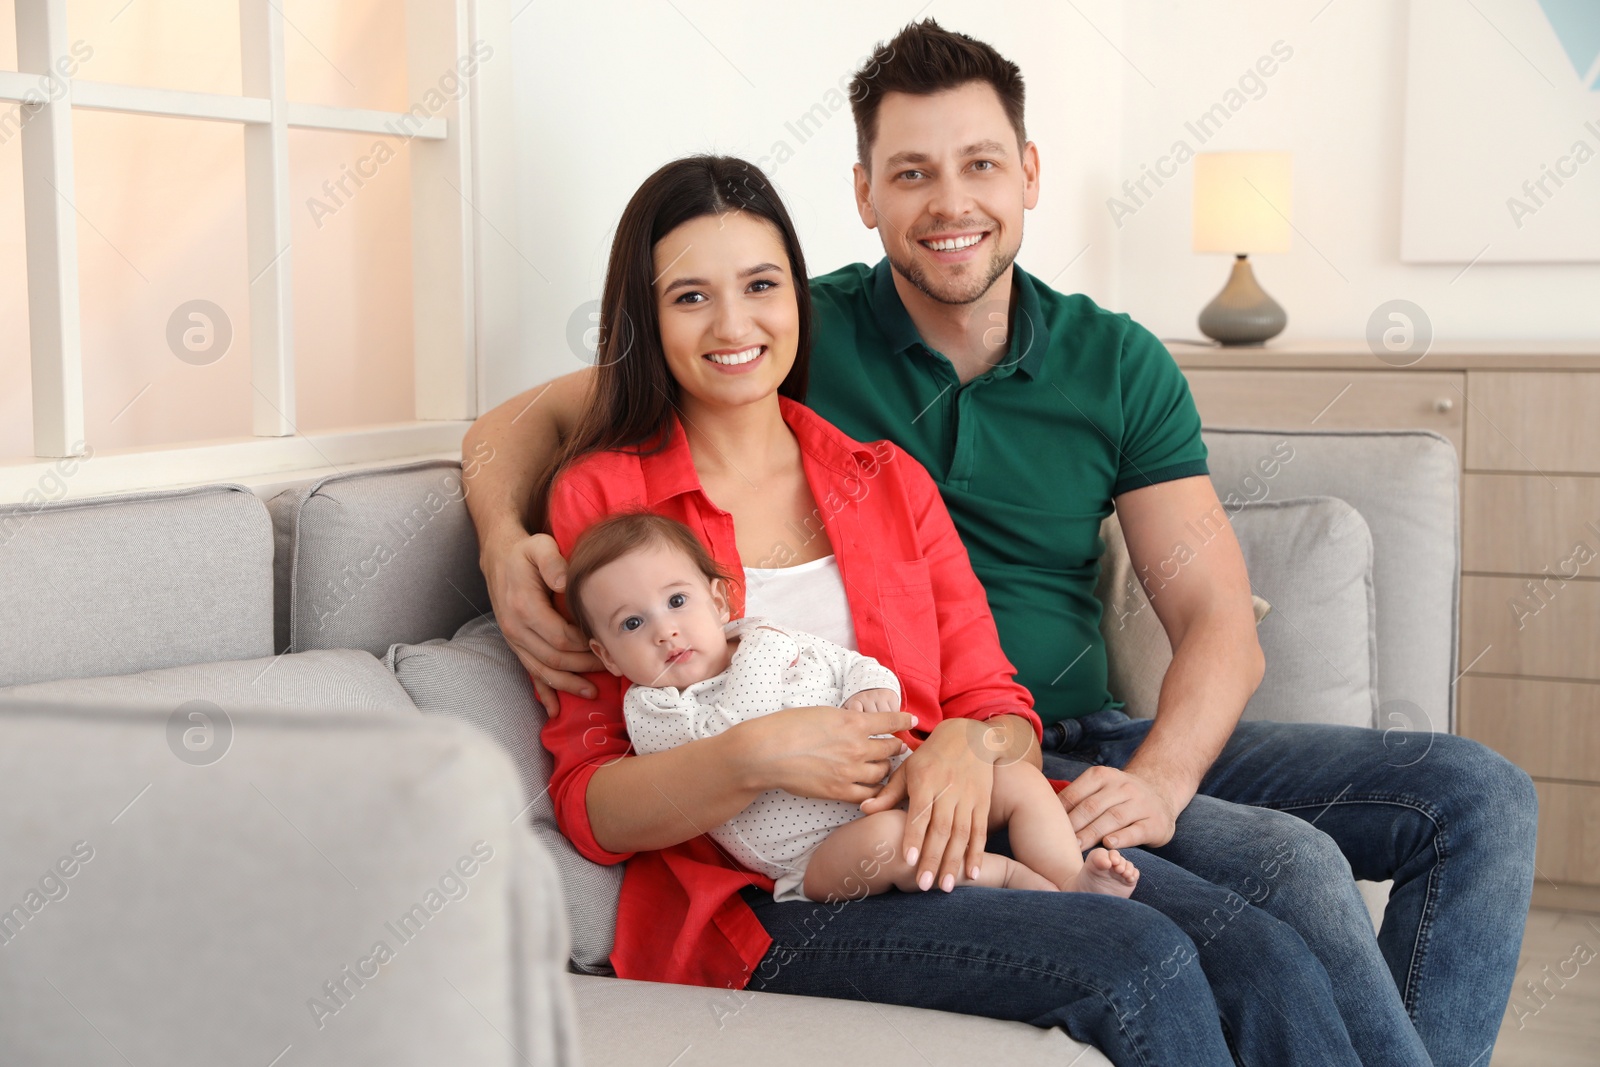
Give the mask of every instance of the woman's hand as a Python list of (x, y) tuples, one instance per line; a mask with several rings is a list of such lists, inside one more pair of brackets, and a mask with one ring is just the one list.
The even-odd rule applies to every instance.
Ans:
[(556, 690), (592, 698), (595, 694), (593, 686), (576, 672), (600, 671), (603, 667), (575, 626), (565, 620), (553, 607), (551, 591), (565, 588), (566, 565), (553, 538), (546, 534), (519, 535), (489, 543), (479, 557), (497, 622), (507, 642), (532, 677), (538, 699), (552, 718), (560, 712)]
[(912, 728), (917, 721), (911, 713), (896, 711), (862, 712), (824, 706), (792, 707), (739, 723), (727, 732), (740, 735), (742, 750), (738, 764), (748, 787), (761, 790), (778, 788), (797, 796), (842, 800), (857, 803), (875, 796), (893, 758), (904, 746), (899, 737), (883, 736)]
[(918, 885), (925, 891), (937, 883), (948, 893), (964, 867), (974, 879), (985, 851), (993, 780), (993, 764), (1004, 752), (989, 735), (990, 726), (974, 719), (955, 717), (941, 721), (919, 747), (895, 771), (880, 793), (859, 806), (868, 814), (896, 807), (902, 799), (910, 798), (902, 851), (907, 863), (918, 866)]

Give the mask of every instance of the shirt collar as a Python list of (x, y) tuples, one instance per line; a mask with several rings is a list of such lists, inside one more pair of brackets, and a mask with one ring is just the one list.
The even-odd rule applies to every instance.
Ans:
[[(1001, 377), (1010, 372), (1004, 368), (1014, 365), (1016, 369), (1032, 378), (1036, 378), (1050, 342), (1049, 328), (1043, 315), (1039, 292), (1040, 283), (1019, 266), (1013, 263), (1013, 283), (1017, 291), (1016, 309), (1007, 354), (997, 365)], [(886, 256), (873, 268), (867, 290), (869, 307), (892, 354), (897, 355), (915, 346), (926, 347), (895, 287), (890, 262)]]
[[(779, 396), (780, 411), (785, 422), (794, 433), (802, 453), (818, 464), (843, 477), (858, 475), (864, 463), (869, 464), (876, 459), (872, 449), (853, 440), (806, 406), (787, 397)], [(676, 410), (666, 431), (666, 444), (660, 450), (639, 456), (645, 487), (645, 507), (653, 508), (676, 495), (703, 489), (680, 418)]]

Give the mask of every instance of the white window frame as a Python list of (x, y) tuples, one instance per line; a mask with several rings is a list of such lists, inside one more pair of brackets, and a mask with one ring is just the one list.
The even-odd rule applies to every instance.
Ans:
[[(475, 46), (492, 50), (439, 111), (412, 114), (291, 102), (285, 93), (284, 16), (275, 0), (239, 0), (242, 90), (239, 96), (151, 88), (76, 79), (67, 33), (66, 0), (16, 0), (18, 72), (0, 72), (0, 99), (36, 108), (22, 128), (34, 436), (34, 460), (0, 464), (0, 502), (37, 501), (41, 485), (64, 482), (71, 497), (218, 481), (285, 480), (418, 456), (458, 455), (462, 434), (483, 407), (484, 353), (518, 351), (515, 251), (496, 233), (516, 232), (512, 155), (510, 14), (508, 0), (406, 0), (408, 100), (419, 101)], [(85, 439), (78, 258), (71, 114), (74, 107), (243, 125), (253, 403), (252, 436), (180, 446), (109, 450)], [(392, 135), (398, 122), (410, 131), (415, 421), (303, 435), (295, 430), (291, 220), (288, 178), (288, 128)], [(41, 76), (52, 79), (51, 98), (39, 103)]]

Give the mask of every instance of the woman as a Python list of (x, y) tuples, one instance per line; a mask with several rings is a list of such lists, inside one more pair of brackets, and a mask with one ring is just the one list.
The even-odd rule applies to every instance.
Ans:
[[(1135, 899), (966, 886), (950, 893), (951, 873), (981, 856), (995, 761), (1039, 758), (1040, 721), (1001, 650), (984, 595), (930, 476), (889, 443), (857, 444), (804, 407), (810, 322), (806, 270), (790, 219), (762, 173), (739, 160), (699, 156), (671, 163), (649, 178), (631, 200), (618, 227), (605, 284), (595, 396), (533, 504), (565, 555), (586, 526), (608, 513), (641, 506), (685, 522), (736, 579), (733, 615), (768, 614), (879, 659), (903, 680), (903, 711), (865, 714), (821, 707), (785, 709), (669, 751), (630, 757), (617, 678), (593, 673), (594, 699), (565, 696), (541, 737), (555, 759), (550, 788), (560, 827), (586, 857), (601, 863), (627, 862), (612, 963), (622, 977), (876, 1000), (1063, 1027), (1119, 1063), (1232, 1064), (1213, 991), (1191, 940), (1178, 925)], [(835, 904), (772, 903), (772, 880), (736, 867), (703, 836), (773, 787), (803, 796), (853, 800), (869, 813), (910, 800), (904, 851), (943, 892), (894, 893)], [(1285, 937), (1245, 916), (1232, 936), (1262, 940), (1243, 958), (1260, 961), (1260, 973), (1238, 975), (1227, 1026), (1241, 1052), (1271, 1048), (1281, 1062), (1356, 1063), (1325, 973), (1290, 930)], [(880, 792), (877, 787), (903, 740), (915, 749)]]

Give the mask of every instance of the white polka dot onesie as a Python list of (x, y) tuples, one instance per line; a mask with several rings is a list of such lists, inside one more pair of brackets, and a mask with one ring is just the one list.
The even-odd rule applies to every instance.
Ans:
[[(738, 723), (787, 708), (810, 706), (840, 706), (858, 692), (879, 687), (901, 692), (896, 676), (874, 659), (817, 636), (784, 628), (765, 618), (747, 618), (729, 623), (725, 631), (740, 640), (726, 672), (683, 688), (631, 685), (624, 698), (625, 722), (636, 753), (645, 754), (671, 749), (697, 739), (716, 735)], [(776, 789), (763, 792), (748, 808), (708, 834), (738, 863), (775, 879), (774, 899), (778, 901), (808, 899), (801, 890), (806, 867), (814, 850), (832, 830), (862, 816), (858, 806), (848, 801), (801, 797)], [(891, 772), (911, 753), (905, 745), (891, 760)]]

